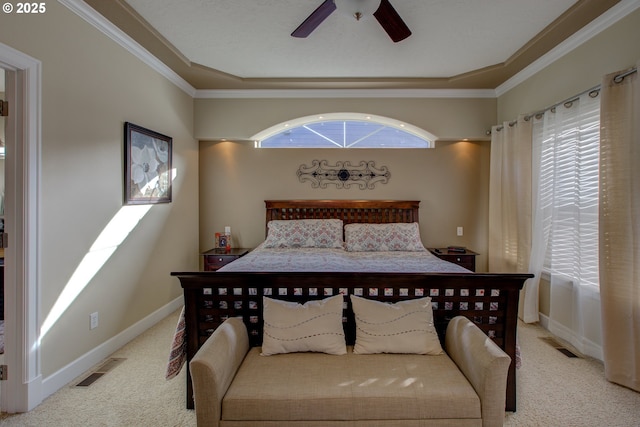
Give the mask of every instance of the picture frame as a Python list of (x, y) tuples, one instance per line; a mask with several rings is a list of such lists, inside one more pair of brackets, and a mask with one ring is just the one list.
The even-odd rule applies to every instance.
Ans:
[(221, 248), (226, 248), (227, 244), (227, 236), (225, 235), (220, 235), (218, 243), (218, 247)]
[(129, 122), (124, 123), (124, 205), (130, 205), (168, 203), (172, 202), (172, 138)]

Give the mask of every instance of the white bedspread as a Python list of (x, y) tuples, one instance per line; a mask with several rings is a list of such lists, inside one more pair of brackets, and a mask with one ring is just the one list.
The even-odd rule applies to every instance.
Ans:
[(260, 244), (257, 248), (235, 261), (224, 266), (218, 271), (233, 272), (318, 272), (322, 271), (337, 272), (419, 272), (468, 273), (469, 270), (452, 263), (439, 259), (428, 251), (412, 252), (395, 251), (381, 252), (349, 252), (342, 249), (322, 248), (265, 248)]

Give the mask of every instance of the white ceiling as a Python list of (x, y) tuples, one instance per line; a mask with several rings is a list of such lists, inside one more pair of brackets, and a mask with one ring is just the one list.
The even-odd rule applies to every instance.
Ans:
[[(198, 64), (241, 78), (333, 78), (430, 78), (451, 77), (505, 62), (577, 1), (569, 0), (389, 0), (414, 34), (404, 41), (393, 43), (373, 16), (369, 15), (357, 22), (347, 10), (359, 0), (335, 0), (338, 7), (308, 38), (294, 38), (289, 35), (324, 0), (124, 0), (189, 62)], [(360, 0), (373, 5), (365, 5), (371, 10), (376, 10), (379, 0)]]

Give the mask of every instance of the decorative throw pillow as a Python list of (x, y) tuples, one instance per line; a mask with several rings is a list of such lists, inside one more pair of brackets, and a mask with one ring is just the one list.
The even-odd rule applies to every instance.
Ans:
[(298, 247), (333, 248), (343, 248), (343, 221), (339, 219), (305, 219), (301, 220), (269, 220), (267, 238), (264, 244), (265, 248), (294, 248)]
[(345, 247), (347, 251), (426, 251), (421, 241), (418, 223), (357, 224), (354, 223), (345, 225)]
[(353, 353), (362, 354), (387, 353), (404, 353), (437, 355), (443, 352), (433, 321), (431, 297), (402, 301), (393, 304), (362, 298), (351, 294), (351, 300), (355, 316), (356, 328), (356, 340)]
[(337, 355), (346, 354), (346, 344), (342, 322), (343, 310), (343, 295), (338, 295), (324, 299), (309, 301), (304, 304), (284, 301), (263, 297), (263, 318), (264, 322), (262, 354), (266, 356), (283, 353), (300, 352), (320, 352)]

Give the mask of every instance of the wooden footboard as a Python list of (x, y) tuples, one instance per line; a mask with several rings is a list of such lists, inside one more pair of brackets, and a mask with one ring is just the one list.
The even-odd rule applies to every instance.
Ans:
[[(431, 296), (435, 323), (442, 340), (449, 320), (458, 315), (466, 316), (498, 344), (512, 359), (507, 386), (506, 409), (514, 412), (516, 408), (516, 379), (515, 368), (517, 319), (519, 292), (531, 274), (408, 273), (278, 272), (242, 273), (238, 272), (176, 272), (171, 275), (178, 277), (184, 291), (187, 346), (187, 356), (189, 361), (209, 335), (228, 317), (241, 317), (247, 326), (252, 347), (260, 345), (262, 338), (262, 297), (267, 296), (285, 300), (302, 302), (338, 294), (361, 296), (387, 302)], [(355, 324), (350, 306), (349, 298), (345, 298), (344, 324), (347, 343), (352, 344), (355, 339)], [(193, 408), (191, 381), (187, 376), (187, 407)]]

